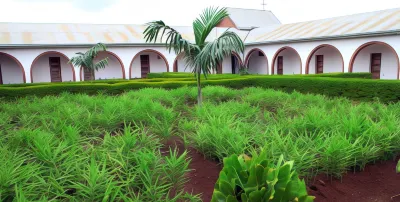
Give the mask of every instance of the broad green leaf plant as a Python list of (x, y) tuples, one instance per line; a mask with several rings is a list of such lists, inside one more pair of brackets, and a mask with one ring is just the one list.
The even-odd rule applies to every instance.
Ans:
[(197, 95), (198, 104), (200, 107), (202, 102), (201, 81), (201, 73), (207, 78), (207, 75), (213, 70), (217, 70), (217, 68), (222, 62), (225, 57), (230, 56), (232, 52), (243, 53), (244, 49), (244, 44), (241, 38), (234, 32), (227, 30), (214, 40), (212, 41), (207, 40), (213, 29), (225, 18), (229, 16), (226, 8), (215, 8), (211, 7), (204, 10), (200, 17), (194, 20), (193, 25), (193, 29), (195, 37), (195, 42), (193, 43), (183, 38), (179, 32), (173, 28), (167, 25), (162, 21), (154, 21), (147, 24), (147, 27), (144, 32), (144, 37), (147, 42), (152, 42), (156, 43), (158, 40), (163, 43), (163, 37), (166, 36), (165, 45), (168, 51), (172, 50), (178, 55), (183, 52), (183, 58), (189, 68), (190, 66), (196, 77), (198, 90)]
[(245, 202), (310, 202), (314, 201), (314, 196), (308, 196), (304, 180), (300, 180), (297, 173), (293, 169), (293, 161), (283, 162), (283, 156), (280, 157), (277, 165), (273, 165), (265, 159), (267, 153), (263, 152), (259, 155), (254, 151), (251, 158), (245, 155), (233, 155), (224, 159), (224, 167), (215, 186), (213, 196), (211, 202), (236, 202), (240, 201)]
[(100, 69), (104, 69), (108, 64), (108, 57), (106, 57), (97, 62), (93, 61), (99, 53), (103, 51), (107, 51), (106, 45), (101, 43), (99, 43), (94, 46), (84, 53), (80, 52), (76, 53), (77, 56), (70, 58), (72, 59), (68, 62), (70, 63), (74, 66), (78, 68), (82, 68), (81, 67), (89, 69), (90, 71), (94, 71), (94, 70), (98, 71)]

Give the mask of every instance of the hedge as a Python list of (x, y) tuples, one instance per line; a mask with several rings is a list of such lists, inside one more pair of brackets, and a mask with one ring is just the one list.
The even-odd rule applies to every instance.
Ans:
[(372, 74), (370, 73), (326, 73), (322, 74), (311, 74), (305, 75), (303, 76), (312, 77), (323, 77), (340, 78), (357, 78), (368, 79), (372, 79)]
[[(257, 87), (269, 88), (288, 92), (297, 91), (303, 93), (323, 94), (329, 96), (340, 96), (362, 101), (370, 101), (378, 98), (384, 103), (400, 101), (400, 81), (394, 80), (384, 80), (354, 79), (350, 78), (346, 79), (338, 78), (316, 77), (294, 76), (245, 76), (231, 79), (211, 80), (203, 80), (202, 86), (213, 85), (219, 85), (232, 88)], [(146, 80), (138, 80), (112, 84), (100, 83), (73, 83), (65, 84), (33, 86), (23, 87), (0, 87), (0, 96), (7, 99), (10, 99), (32, 95), (42, 96), (51, 95), (56, 95), (63, 92), (78, 93), (95, 94), (99, 92), (103, 92), (109, 94), (119, 94), (131, 90), (151, 87), (154, 88), (162, 88), (171, 89), (186, 86), (196, 86), (196, 81), (186, 81), (170, 79), (166, 79), (153, 82), (146, 82)]]
[[(149, 73), (147, 76), (147, 78), (151, 79), (160, 78), (165, 78), (163, 79), (170, 78), (179, 78), (184, 79), (186, 78), (195, 79), (195, 77), (193, 73), (185, 73), (179, 72), (181, 73), (175, 72), (170, 73), (168, 72), (164, 72), (162, 73)], [(238, 74), (208, 74), (207, 77), (209, 79), (227, 79), (238, 78), (242, 76)], [(204, 75), (200, 76), (204, 79), (205, 78)], [(256, 76), (260, 76), (258, 75), (253, 75)], [(267, 75), (262, 75), (265, 76), (269, 76)]]
[[(158, 82), (167, 81), (171, 79), (175, 81), (194, 81), (197, 79), (190, 73), (150, 73), (147, 79), (134, 79), (130, 80), (122, 79), (98, 80), (92, 81), (68, 82), (56, 83), (45, 82), (41, 83), (35, 83), (13, 84), (9, 84), (1, 85), (0, 87), (27, 87), (32, 86), (55, 85), (75, 85), (86, 84), (84, 85), (91, 84), (107, 84), (126, 83), (134, 81), (137, 82)], [(305, 75), (290, 75), (288, 76), (315, 77), (324, 77), (347, 78), (371, 78), (373, 74), (369, 73), (327, 73), (329, 74)], [(211, 74), (213, 75), (208, 75), (207, 80), (233, 79), (237, 78), (260, 77), (269, 77), (273, 76), (278, 77), (283, 77), (280, 75), (249, 75), (243, 76), (231, 74)], [(205, 80), (204, 76), (202, 76), (202, 79)]]
[(60, 85), (79, 84), (84, 84), (103, 83), (112, 84), (119, 83), (128, 82), (131, 80), (121, 79), (111, 79), (109, 80), (102, 80), (84, 81), (74, 82), (68, 81), (70, 82), (54, 83), (49, 82), (33, 83), (14, 84), (5, 84), (1, 86), (0, 87), (24, 87), (33, 86), (52, 85)]
[[(358, 78), (371, 79), (373, 74), (369, 73), (325, 73), (323, 74), (318, 74), (296, 75), (288, 75), (291, 76), (297, 76), (316, 77), (322, 77), (343, 78)], [(150, 73), (148, 74), (148, 78), (152, 79), (159, 78), (191, 78), (195, 79), (194, 75), (191, 73), (179, 73), (175, 72), (171, 73), (163, 72), (165, 73)], [(236, 74), (210, 74), (209, 76), (208, 74), (208, 79), (212, 79), (216, 78), (223, 79), (229, 79), (241, 77), (240, 75)], [(245, 75), (248, 76), (278, 76), (276, 77), (285, 76), (289, 76), (287, 75), (261, 75), (253, 74), (251, 75)]]

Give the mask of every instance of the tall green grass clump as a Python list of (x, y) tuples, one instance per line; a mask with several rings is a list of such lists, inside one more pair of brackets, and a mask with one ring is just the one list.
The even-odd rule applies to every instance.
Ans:
[(230, 90), (238, 93), (236, 97), (222, 92), (221, 87), (210, 87), (204, 91), (213, 96), (208, 99), (203, 108), (195, 108), (189, 112), (190, 120), (184, 119), (179, 122), (189, 130), (183, 131), (187, 141), (210, 158), (217, 159), (222, 162), (223, 158), (232, 155), (248, 154), (251, 149), (267, 148), (268, 159), (277, 161), (279, 156), (283, 153), (285, 160), (294, 160), (296, 168), (302, 176), (309, 177), (322, 173), (336, 177), (341, 177), (345, 172), (361, 170), (369, 163), (393, 158), (400, 150), (397, 146), (400, 142), (399, 134), (400, 126), (399, 104), (384, 105), (378, 101), (357, 103), (344, 98), (330, 98), (320, 95), (301, 94), (296, 92), (290, 94), (282, 92), (257, 88), (249, 88), (241, 90)]
[(161, 152), (165, 142), (172, 137), (180, 136), (187, 147), (194, 147), (208, 158), (222, 162), (225, 157), (245, 154), (251, 157), (252, 151), (260, 152), (262, 148), (267, 148), (264, 153), (268, 162), (277, 163), (282, 154), (285, 161), (293, 160), (296, 171), (303, 177), (312, 177), (318, 174), (324, 174), (334, 177), (341, 177), (345, 172), (362, 170), (367, 164), (382, 160), (393, 159), (400, 151), (400, 104), (383, 104), (379, 101), (367, 102), (356, 102), (343, 98), (330, 98), (320, 95), (301, 94), (296, 92), (290, 93), (258, 88), (248, 88), (237, 90), (216, 86), (204, 87), (204, 103), (200, 109), (195, 105), (197, 92), (194, 87), (185, 87), (172, 90), (146, 88), (136, 91), (130, 91), (115, 97), (100, 93), (94, 96), (64, 93), (58, 96), (36, 97), (27, 97), (11, 101), (0, 101), (0, 151), (2, 155), (0, 162), (0, 201), (182, 201), (199, 201), (198, 196), (183, 192), (189, 169), (190, 155), (183, 151), (170, 150), (166, 153)]

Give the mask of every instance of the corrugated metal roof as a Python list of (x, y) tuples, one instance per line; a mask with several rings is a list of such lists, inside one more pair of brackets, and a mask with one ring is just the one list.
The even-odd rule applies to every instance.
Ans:
[[(110, 25), (88, 24), (51, 24), (29, 23), (0, 23), (0, 46), (37, 45), (68, 45), (91, 44), (99, 42), (110, 44), (140, 44), (145, 43), (143, 37), (144, 25)], [(367, 33), (380, 32), (395, 30), (400, 30), (400, 8), (393, 9), (326, 19), (281, 25), (277, 24), (255, 29), (251, 31), (245, 43), (272, 42), (322, 37), (338, 36)], [(173, 27), (180, 32), (186, 40), (194, 41), (194, 36), (192, 27), (179, 27)], [(215, 28), (207, 40), (213, 40), (226, 30), (226, 28)], [(242, 39), (246, 38), (248, 32), (234, 29), (230, 29), (238, 34)]]
[(230, 16), (229, 16), (235, 24), (239, 29), (245, 29), (249, 30), (249, 29), (257, 27), (257, 28), (261, 27), (265, 27), (273, 25), (280, 25), (281, 23), (278, 19), (271, 11), (263, 10), (248, 9), (234, 8), (227, 8), (227, 10)]
[(372, 12), (352, 15), (326, 19), (296, 23), (273, 26), (257, 29), (251, 32), (249, 36), (249, 42), (267, 42), (288, 40), (312, 38), (334, 36), (341, 36), (346, 35), (367, 33), (380, 32), (400, 29), (400, 8), (392, 9)]
[[(67, 45), (72, 44), (76, 45), (83, 44), (90, 44), (100, 42), (110, 44), (140, 44), (145, 43), (143, 32), (146, 27), (143, 25), (111, 25), (89, 24), (49, 24), (27, 23), (0, 23), (0, 45), (33, 45), (37, 44), (44, 45)], [(182, 37), (190, 41), (194, 41), (194, 36), (192, 27), (177, 26), (173, 28), (181, 33)], [(225, 28), (216, 28), (208, 39), (211, 40), (217, 37), (227, 29)], [(248, 32), (231, 29), (230, 30), (235, 32), (244, 39)]]

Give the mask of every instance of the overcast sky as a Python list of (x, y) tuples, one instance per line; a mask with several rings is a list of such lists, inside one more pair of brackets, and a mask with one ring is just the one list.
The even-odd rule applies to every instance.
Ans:
[[(262, 9), (262, 0), (33, 0), (32, 0), (0, 0), (1, 9), (0, 14), (0, 22), (38, 22), (49, 23), (53, 22), (60, 23), (86, 23), (109, 24), (142, 24), (154, 20), (164, 20), (167, 24), (174, 25), (191, 25), (192, 22), (205, 7), (212, 6), (244, 8)], [(400, 7), (400, 0), (378, 0), (378, 1), (366, 0), (265, 0), (267, 10), (271, 10), (280, 20), (283, 23), (287, 23), (312, 20), (352, 14), (385, 9)]]

